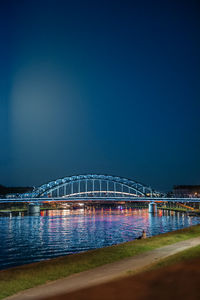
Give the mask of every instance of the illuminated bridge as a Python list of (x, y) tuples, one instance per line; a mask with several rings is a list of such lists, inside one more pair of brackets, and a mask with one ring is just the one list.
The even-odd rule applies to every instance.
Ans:
[(88, 175), (82, 175), (66, 177), (52, 181), (34, 189), (32, 193), (21, 194), (18, 198), (1, 199), (0, 203), (17, 202), (31, 202), (38, 203), (56, 201), (70, 202), (81, 201), (85, 202), (90, 201), (97, 201), (99, 202), (110, 201), (114, 202), (119, 201), (127, 201), (152, 202), (156, 201), (169, 202), (179, 202), (183, 203), (190, 202), (200, 202), (200, 198), (167, 198), (165, 194), (155, 191), (150, 187), (138, 182), (129, 179), (116, 176), (90, 174)]
[(157, 192), (153, 191), (151, 187), (146, 186), (142, 184), (129, 179), (114, 176), (102, 175), (79, 175), (77, 176), (66, 177), (61, 179), (57, 179), (56, 181), (52, 181), (37, 188), (32, 192), (32, 197), (37, 198), (45, 197), (54, 198), (69, 198), (100, 197), (150, 197), (155, 197), (159, 195)]

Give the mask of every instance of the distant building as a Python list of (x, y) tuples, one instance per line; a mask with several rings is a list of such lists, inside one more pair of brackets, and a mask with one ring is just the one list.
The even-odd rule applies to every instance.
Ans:
[(173, 187), (173, 195), (176, 197), (185, 197), (183, 198), (190, 197), (188, 198), (193, 197), (200, 197), (200, 185), (177, 185)]
[(20, 194), (22, 194), (26, 192), (31, 192), (33, 189), (33, 187), (7, 187), (0, 185), (0, 198), (6, 197), (9, 198), (13, 198), (14, 195), (15, 197)]

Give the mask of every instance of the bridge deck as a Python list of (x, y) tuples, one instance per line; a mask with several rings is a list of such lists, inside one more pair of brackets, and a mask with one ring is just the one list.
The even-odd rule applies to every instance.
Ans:
[(51, 198), (47, 197), (49, 198), (8, 198), (0, 199), (0, 203), (14, 203), (12, 202), (19, 203), (26, 203), (35, 202), (39, 203), (48, 202), (102, 202), (122, 202), (120, 201), (127, 202), (178, 202), (184, 203), (195, 202), (200, 202), (200, 198), (173, 198), (145, 197), (65, 197), (55, 197)]

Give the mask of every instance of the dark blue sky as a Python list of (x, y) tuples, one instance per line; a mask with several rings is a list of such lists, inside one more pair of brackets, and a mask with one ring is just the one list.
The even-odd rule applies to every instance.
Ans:
[(18, 0), (14, 1), (0, 0), (0, 133), (1, 137), (0, 158), (0, 183), (7, 185), (38, 185), (50, 180), (73, 174), (95, 173), (110, 174), (131, 178), (161, 190), (168, 190), (175, 184), (200, 184), (200, 5), (199, 1), (100, 1)]

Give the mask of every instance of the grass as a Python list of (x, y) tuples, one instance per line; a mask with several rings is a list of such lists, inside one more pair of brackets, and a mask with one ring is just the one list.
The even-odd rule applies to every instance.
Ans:
[(194, 209), (192, 210), (188, 208), (178, 207), (160, 207), (159, 209), (172, 211), (181, 212), (186, 212), (190, 211), (198, 213), (200, 213), (200, 210), (198, 209)]
[(167, 258), (163, 259), (150, 267), (149, 270), (155, 270), (163, 267), (167, 267), (176, 263), (178, 263), (184, 261), (190, 260), (196, 258), (200, 256), (200, 246), (196, 246), (189, 249), (182, 251), (179, 253), (173, 255)]
[[(14, 212), (27, 212), (28, 208), (18, 208), (14, 207), (16, 208), (12, 208), (2, 209), (1, 208), (0, 213), (3, 212), (1, 213), (9, 212), (7, 213)], [(46, 210), (53, 210), (58, 209), (60, 208), (50, 207), (41, 207), (41, 211)]]
[(1, 209), (0, 212), (23, 212), (27, 211), (27, 208), (12, 208), (8, 209)]
[(153, 271), (161, 268), (168, 267), (175, 264), (187, 261), (200, 257), (200, 245), (193, 247), (176, 254), (170, 256), (152, 264), (144, 268), (134, 272), (130, 271), (127, 272), (128, 275), (136, 275), (137, 273)]
[(142, 240), (137, 240), (108, 247), (77, 254), (66, 256), (31, 264), (0, 271), (0, 299), (2, 299), (17, 292), (54, 280), (68, 276), (72, 274), (87, 270), (128, 257), (132, 256), (164, 246), (188, 239), (200, 236), (200, 225), (196, 225), (188, 228), (156, 236)]
[(162, 207), (161, 209), (165, 210), (176, 211), (185, 212), (189, 210), (185, 208), (175, 207), (170, 208), (168, 207)]

